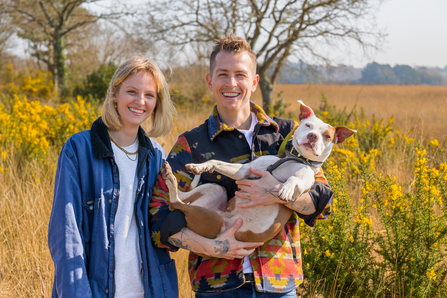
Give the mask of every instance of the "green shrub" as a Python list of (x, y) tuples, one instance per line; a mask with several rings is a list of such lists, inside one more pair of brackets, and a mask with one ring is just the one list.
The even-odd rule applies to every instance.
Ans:
[(112, 61), (107, 64), (101, 64), (98, 69), (93, 72), (84, 79), (82, 83), (78, 84), (74, 89), (74, 95), (79, 95), (86, 98), (90, 101), (97, 102), (102, 102), (105, 98), (109, 84), (117, 68), (117, 67)]

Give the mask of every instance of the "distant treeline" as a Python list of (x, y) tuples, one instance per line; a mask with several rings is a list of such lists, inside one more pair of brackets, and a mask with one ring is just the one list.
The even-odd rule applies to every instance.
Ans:
[(412, 85), (447, 85), (447, 65), (445, 68), (433, 67), (419, 67), (413, 68), (407, 65), (397, 65), (393, 67), (387, 64), (379, 64), (375, 62), (368, 64), (364, 69), (356, 68), (351, 66), (341, 65), (334, 67), (317, 66), (305, 64), (303, 61), (298, 63), (288, 63), (284, 68), (280, 76), (279, 83), (288, 84), (322, 83), (343, 84), (370, 84), (368, 85), (381, 84)]

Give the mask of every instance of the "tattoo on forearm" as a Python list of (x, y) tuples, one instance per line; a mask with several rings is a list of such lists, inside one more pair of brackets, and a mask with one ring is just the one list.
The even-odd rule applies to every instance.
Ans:
[(222, 256), (223, 255), (225, 255), (229, 250), (229, 242), (228, 240), (222, 241), (217, 240), (213, 242), (216, 245), (214, 249), (215, 252)]
[(315, 212), (316, 210), (314, 205), (312, 204), (314, 203), (306, 202), (299, 201), (298, 200), (294, 202), (290, 202), (284, 205), (288, 206), (287, 207), (300, 213), (306, 214), (310, 214)]
[(181, 240), (172, 238), (168, 238), (168, 242), (174, 246), (179, 248), (183, 248), (184, 249), (189, 250), (188, 244), (187, 246), (185, 243), (185, 246)]
[(294, 201), (291, 205), (291, 207), (292, 207), (298, 211), (302, 211), (306, 212), (308, 211), (312, 211), (313, 208), (314, 210), (314, 206), (310, 204), (299, 204), (295, 202)]

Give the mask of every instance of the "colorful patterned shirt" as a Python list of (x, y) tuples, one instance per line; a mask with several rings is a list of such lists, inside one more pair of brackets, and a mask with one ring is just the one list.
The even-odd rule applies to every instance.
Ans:
[[(269, 155), (275, 155), (288, 134), (297, 127), (297, 123), (291, 120), (268, 117), (260, 107), (251, 102), (251, 111), (255, 113), (259, 121), (254, 130), (253, 141), (251, 150), (242, 133), (220, 121), (216, 106), (208, 120), (198, 127), (181, 135), (171, 151), (167, 159), (178, 181), (178, 188), (182, 191), (187, 191), (194, 176), (185, 169), (185, 165), (189, 163), (201, 163), (211, 159), (215, 159), (233, 163), (245, 163), (253, 160), (256, 156)], [(315, 176), (316, 182), (310, 193), (317, 210), (315, 214), (304, 216), (294, 212), (282, 230), (274, 237), (256, 249), (254, 253), (250, 255), (250, 260), (253, 270), (257, 290), (265, 292), (288, 292), (296, 288), (303, 281), (303, 276), (299, 236), (299, 217), (303, 218), (307, 224), (312, 226), (317, 218), (325, 218), (331, 213), (332, 199), (332, 193), (327, 186), (327, 181), (321, 171)], [(245, 282), (242, 265), (243, 259), (230, 260), (199, 256), (190, 252), (188, 266), (193, 291), (204, 292), (224, 291), (238, 288)], [(169, 201), (169, 193), (163, 179), (159, 176), (150, 205), (152, 236), (154, 244), (174, 251), (179, 249), (170, 245), (166, 240), (172, 235), (178, 232), (186, 225), (183, 213), (177, 210), (170, 212), (168, 207)], [(225, 188), (230, 199), (234, 196), (237, 187), (234, 180), (216, 172), (201, 174), (201, 183), (217, 183)]]

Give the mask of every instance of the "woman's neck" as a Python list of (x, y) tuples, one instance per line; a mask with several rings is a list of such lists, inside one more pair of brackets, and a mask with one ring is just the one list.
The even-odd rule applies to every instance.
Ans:
[(135, 141), (137, 137), (138, 132), (138, 128), (136, 129), (131, 129), (122, 127), (119, 131), (110, 131), (109, 129), (109, 133), (116, 143), (118, 143), (120, 146), (125, 147), (132, 145)]

